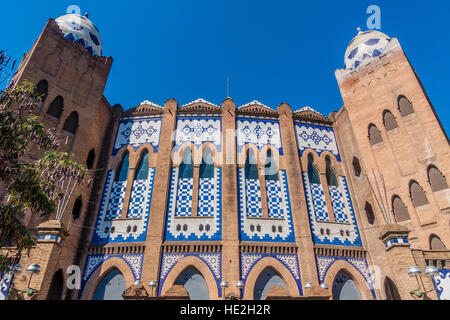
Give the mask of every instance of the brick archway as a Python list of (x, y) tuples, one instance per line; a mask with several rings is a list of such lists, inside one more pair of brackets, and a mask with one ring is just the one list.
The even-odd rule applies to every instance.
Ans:
[(122, 274), (125, 279), (126, 285), (127, 288), (131, 287), (135, 280), (134, 276), (130, 268), (124, 260), (114, 257), (109, 259), (103, 263), (94, 271), (85, 285), (83, 289), (83, 292), (80, 300), (92, 300), (96, 289), (98, 285), (104, 276), (108, 274), (112, 269), (117, 268)]
[(338, 260), (333, 263), (328, 270), (324, 282), (329, 288), (331, 296), (332, 298), (332, 287), (335, 279), (339, 272), (342, 271), (346, 272), (352, 279), (355, 283), (360, 293), (363, 300), (373, 300), (374, 298), (365, 278), (361, 274), (353, 265), (346, 261), (342, 260)]
[(215, 300), (219, 299), (219, 293), (216, 280), (210, 269), (205, 262), (203, 262), (200, 258), (193, 256), (189, 256), (184, 258), (175, 265), (169, 273), (165, 280), (160, 292), (161, 292), (161, 296), (164, 296), (168, 290), (172, 287), (178, 278), (187, 268), (192, 267), (196, 268), (205, 280), (208, 288), (209, 296), (209, 300)]
[(288, 289), (289, 295), (292, 297), (299, 297), (300, 295), (299, 289), (297, 284), (294, 278), (288, 268), (284, 266), (281, 262), (274, 258), (270, 257), (265, 257), (256, 263), (250, 272), (246, 280), (244, 291), (244, 300), (254, 300), (254, 289), (258, 278), (261, 273), (267, 268), (271, 268), (278, 272), (285, 283)]

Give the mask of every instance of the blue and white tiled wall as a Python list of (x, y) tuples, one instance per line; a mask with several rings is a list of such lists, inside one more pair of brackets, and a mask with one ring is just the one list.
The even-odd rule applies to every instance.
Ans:
[(305, 150), (312, 149), (318, 153), (319, 157), (325, 150), (333, 154), (340, 163), (341, 160), (339, 150), (333, 128), (329, 127), (307, 124), (298, 122), (294, 124), (296, 133), (299, 152), (300, 156), (302, 157)]
[(187, 180), (185, 179), (178, 179), (179, 167), (173, 167), (171, 175), (170, 184), (169, 196), (167, 208), (167, 216), (165, 238), (166, 241), (206, 241), (221, 240), (222, 232), (222, 167), (214, 167), (214, 178), (206, 178), (200, 179), (199, 186), (197, 217), (192, 218), (192, 201), (193, 179), (188, 179), (190, 183), (183, 183), (182, 190), (178, 189), (180, 184), (178, 180)]
[(277, 149), (280, 155), (283, 155), (283, 147), (281, 138), (280, 127), (278, 121), (274, 120), (244, 118), (243, 118), (238, 118), (236, 123), (238, 152), (241, 152), (247, 144), (252, 144), (258, 147), (260, 151), (264, 146), (270, 145)]

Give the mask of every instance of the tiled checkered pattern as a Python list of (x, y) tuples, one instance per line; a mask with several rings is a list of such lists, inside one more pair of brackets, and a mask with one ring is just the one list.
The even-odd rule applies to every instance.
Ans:
[(178, 183), (177, 194), (176, 207), (176, 211), (175, 215), (178, 217), (186, 217), (191, 216), (192, 210), (193, 185), (193, 178), (179, 178)]
[(215, 196), (215, 178), (201, 178), (199, 182), (198, 210), (198, 216), (209, 217), (213, 216), (216, 209)]
[(146, 193), (148, 186), (148, 180), (137, 180), (133, 182), (133, 186), (127, 218), (133, 219), (137, 218), (141, 218), (145, 208), (145, 203)]
[(279, 180), (266, 180), (266, 187), (268, 206), (268, 212), (270, 218), (282, 219), (284, 216), (283, 208), (283, 204), (281, 188)]
[(106, 215), (106, 219), (119, 219), (121, 216), (124, 200), (127, 183), (127, 181), (117, 181), (115, 182), (114, 182), (112, 187), (111, 194), (109, 202), (109, 207)]
[(408, 244), (409, 242), (407, 238), (393, 238), (385, 243), (385, 245), (386, 249), (390, 248), (392, 245), (397, 244)]
[(326, 203), (325, 195), (322, 184), (312, 184), (310, 185), (313, 198), (313, 202), (315, 215), (317, 221), (323, 221), (328, 222), (329, 220), (329, 216)]
[(343, 223), (348, 223), (348, 217), (346, 211), (344, 200), (342, 193), (339, 186), (329, 186), (329, 189), (331, 201), (333, 207), (335, 219), (336, 222)]
[(247, 217), (257, 218), (262, 218), (261, 198), (260, 181), (257, 179), (246, 179), (245, 182), (246, 191), (247, 213)]

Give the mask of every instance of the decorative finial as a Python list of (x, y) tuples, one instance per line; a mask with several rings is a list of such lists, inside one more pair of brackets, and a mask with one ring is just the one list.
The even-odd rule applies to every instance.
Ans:
[(89, 18), (89, 13), (87, 12), (85, 12), (84, 16), (87, 18)]
[(359, 26), (357, 29), (358, 33), (361, 33), (361, 28)]

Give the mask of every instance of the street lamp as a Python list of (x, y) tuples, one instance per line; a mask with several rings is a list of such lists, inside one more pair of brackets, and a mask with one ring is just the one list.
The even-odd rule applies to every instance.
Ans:
[(222, 294), (224, 300), (225, 298), (225, 287), (226, 289), (229, 285), (227, 281), (222, 281), (220, 284), (221, 289), (222, 287)]
[(236, 284), (236, 286), (239, 290), (240, 295), (240, 299), (243, 299), (243, 290), (245, 286), (245, 283), (241, 280), (239, 280)]
[(40, 266), (37, 264), (31, 264), (26, 268), (26, 272), (31, 273), (28, 284), (28, 288), (24, 292), (30, 296), (30, 297), (34, 294), (38, 292), (36, 289), (34, 289), (30, 288), (30, 285), (32, 277), (34, 274), (38, 274), (40, 271)]
[[(422, 273), (421, 269), (417, 266), (411, 266), (408, 270), (408, 275), (411, 277), (416, 277), (417, 283), (418, 281), (419, 288), (410, 292), (412, 295), (416, 295), (419, 299), (420, 298), (430, 292), (434, 291), (434, 289), (430, 290), (427, 291), (423, 282), (422, 277), (421, 278)], [(433, 266), (427, 266), (425, 270), (425, 275), (431, 278), (432, 279), (439, 274), (439, 272), (437, 268)], [(420, 278), (420, 283), (419, 281)]]
[(154, 290), (157, 286), (157, 282), (154, 280), (153, 280), (149, 282), (149, 286), (151, 289), (151, 295), (154, 296), (155, 296), (154, 292), (153, 292)]
[(311, 288), (312, 287), (312, 283), (306, 283), (305, 285), (305, 289)]
[(328, 290), (328, 286), (324, 283), (323, 283), (319, 286), (326, 290)]

